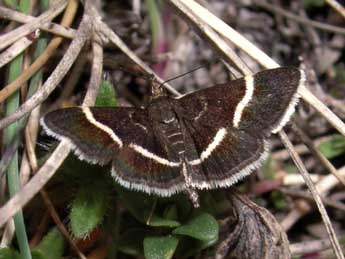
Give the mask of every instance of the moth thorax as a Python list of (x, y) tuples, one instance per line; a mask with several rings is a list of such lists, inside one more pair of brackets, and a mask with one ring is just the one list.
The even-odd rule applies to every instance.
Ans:
[(164, 124), (170, 124), (176, 122), (176, 114), (171, 103), (168, 98), (169, 97), (161, 97), (151, 102), (148, 108), (151, 119), (157, 122)]

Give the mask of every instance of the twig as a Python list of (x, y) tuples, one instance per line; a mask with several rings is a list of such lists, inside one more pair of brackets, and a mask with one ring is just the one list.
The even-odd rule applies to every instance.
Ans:
[[(286, 174), (285, 172), (285, 176), (280, 180), (282, 181), (281, 184), (285, 186), (294, 185), (298, 185), (305, 184), (305, 183), (302, 176), (299, 174)], [(320, 180), (320, 178), (323, 178), (318, 174), (311, 174), (310, 176), (312, 180), (313, 184), (314, 183)]]
[(7, 64), (9, 62), (14, 58), (24, 51), (26, 49), (39, 37), (40, 33), (40, 31), (38, 30), (33, 33), (32, 37), (25, 37), (19, 40), (0, 54), (0, 68)]
[(345, 18), (345, 9), (338, 1), (334, 0), (326, 0), (327, 3), (333, 8), (341, 15)]
[(2, 237), (0, 245), (0, 249), (3, 248), (8, 247), (10, 244), (13, 238), (15, 230), (14, 222), (13, 219), (10, 219), (7, 223), (5, 229), (2, 234)]
[(97, 36), (97, 38), (93, 41), (92, 45), (93, 55), (93, 61), (92, 65), (91, 76), (88, 87), (88, 90), (83, 102), (83, 106), (91, 106), (96, 98), (100, 87), (101, 85), (103, 73), (103, 48), (101, 44), (99, 43), (100, 41)]
[[(0, 103), (2, 102), (18, 89), (30, 78), (45, 64), (54, 53), (55, 51), (62, 42), (63, 38), (61, 37), (55, 37), (49, 44), (37, 59), (31, 64), (29, 68), (25, 69), (21, 75), (14, 81), (4, 87), (0, 92)], [(78, 5), (78, 0), (71, 0), (69, 2), (60, 25), (68, 27), (73, 22)]]
[[(68, 78), (67, 78), (63, 91), (59, 97), (53, 104), (49, 106), (48, 110), (44, 112), (47, 112), (58, 109), (62, 103), (67, 100), (71, 97), (76, 86), (79, 80), (81, 75), (85, 69), (85, 65), (88, 61), (88, 56), (86, 51), (85, 48), (84, 48), (73, 66)], [(86, 50), (89, 51), (89, 49)]]
[(294, 151), (293, 146), (285, 132), (282, 129), (279, 134), (284, 144), (287, 148), (290, 154), (296, 165), (303, 177), (308, 187), (311, 192), (316, 203), (324, 223), (330, 240), (334, 251), (338, 259), (344, 259), (344, 256), (329, 218), (321, 199), (315, 187), (311, 181), (310, 177), (300, 158), (296, 152)]
[[(21, 23), (29, 23), (35, 20), (37, 18), (32, 16), (21, 13), (14, 10), (3, 7), (0, 7), (0, 16), (1, 18), (10, 20), (15, 21)], [(41, 24), (39, 28), (42, 30), (53, 33), (57, 35), (62, 36), (66, 38), (73, 39), (75, 35), (75, 30), (71, 28), (66, 28), (61, 25), (54, 23), (49, 23), (49, 22), (45, 24)]]
[[(102, 39), (106, 39), (113, 43), (116, 46), (125, 54), (136, 64), (144, 71), (148, 74), (150, 74), (154, 76), (156, 80), (160, 83), (164, 83), (164, 80), (162, 79), (152, 71), (152, 69), (147, 66), (136, 54), (128, 48), (126, 44), (116, 35), (114, 31), (110, 29), (108, 25), (107, 25), (101, 21), (101, 18), (97, 12), (94, 8), (92, 8), (92, 12), (94, 13), (95, 18), (96, 18), (94, 22), (96, 27), (98, 27), (96, 29), (102, 38)], [(165, 82), (164, 87), (172, 93), (177, 96), (180, 96), (181, 94), (177, 92), (174, 88), (167, 83), (166, 84)]]
[(321, 162), (328, 171), (332, 174), (345, 186), (345, 179), (339, 174), (337, 170), (330, 162), (315, 146), (313, 142), (301, 128), (295, 123), (294, 123), (292, 128), (294, 131), (296, 133), (309, 149), (314, 156)]
[[(272, 152), (271, 155), (272, 159), (279, 160), (286, 160), (290, 158), (288, 151), (286, 149), (283, 149)], [(302, 155), (310, 153), (309, 149), (303, 144), (299, 144), (294, 146), (295, 151), (300, 155)], [(323, 143), (328, 141), (332, 138), (329, 136), (324, 136), (326, 137), (321, 137), (314, 140), (313, 141), (314, 145), (317, 146), (318, 146)]]
[(17, 120), (33, 109), (48, 97), (49, 95), (61, 81), (68, 71), (77, 57), (81, 49), (90, 36), (91, 22), (86, 15), (79, 27), (77, 34), (75, 38), (71, 43), (66, 53), (63, 57), (53, 72), (49, 77), (41, 88), (27, 101), (18, 108), (14, 113), (0, 121), (0, 129), (5, 127)]
[(290, 246), (290, 250), (292, 255), (298, 255), (312, 253), (319, 252), (330, 248), (331, 246), (331, 244), (329, 240), (327, 239), (321, 239), (323, 240), (318, 240), (308, 241), (292, 244)]
[[(62, 79), (68, 71), (77, 57), (81, 49), (84, 45), (87, 39), (90, 37), (92, 26), (91, 18), (87, 15), (84, 14), (81, 24), (80, 24), (75, 38), (71, 43), (64, 56), (51, 75), (38, 92), (25, 103), (21, 107), (20, 109), (5, 120), (5, 125), (14, 121), (30, 111), (44, 100)], [(68, 142), (62, 141), (51, 156), (30, 181), (22, 189), (22, 190), (6, 203), (0, 210), (0, 228), (10, 218), (31, 199), (54, 174), (58, 168), (67, 156), (70, 150)]]
[(278, 14), (303, 24), (312, 26), (315, 28), (334, 33), (339, 33), (337, 34), (345, 35), (345, 29), (335, 26), (315, 21), (296, 15), (281, 8), (263, 1), (258, 0), (254, 0), (253, 3), (258, 6), (270, 11)]
[[(304, 191), (294, 190), (296, 189), (291, 190), (287, 188), (281, 187), (276, 190), (279, 190), (281, 192), (290, 196), (306, 199), (310, 201), (312, 201), (314, 200), (312, 196), (308, 193)], [(345, 212), (345, 206), (343, 203), (335, 201), (326, 197), (322, 197), (322, 201), (328, 206), (341, 210)]]
[(44, 24), (50, 21), (62, 12), (65, 7), (67, 3), (67, 1), (65, 0), (61, 0), (58, 2), (48, 10), (31, 22), (27, 24), (21, 26), (2, 36), (0, 36), (0, 50), (4, 49), (5, 48), (19, 39), (31, 33), (36, 30), (40, 27), (40, 24)]
[(208, 43), (212, 45), (214, 49), (216, 49), (222, 58), (228, 63), (233, 65), (239, 69), (243, 74), (252, 74), (251, 71), (235, 52), (231, 46), (222, 38), (206, 23), (202, 22), (198, 16), (193, 12), (188, 9), (185, 5), (178, 2), (175, 2), (176, 5), (172, 5), (176, 11), (183, 13), (183, 17), (188, 20), (188, 24), (193, 24), (195, 29), (199, 30), (203, 36), (204, 36), (208, 39)]
[[(285, 218), (281, 222), (283, 229), (287, 230), (304, 215), (313, 209), (307, 203), (305, 207), (302, 211), (298, 208), (293, 208)], [(336, 185), (340, 182), (338, 180), (334, 175), (330, 174), (326, 176), (316, 184), (316, 188), (319, 194), (326, 196), (329, 191)], [(345, 177), (345, 167), (343, 167), (337, 170), (342, 177)]]
[[(81, 252), (69, 234), (67, 230), (61, 220), (48, 194), (44, 188), (43, 187), (40, 191), (41, 196), (44, 203), (50, 215), (57, 226), (57, 227), (62, 234), (70, 244), (71, 246), (75, 251), (81, 259), (86, 259), (85, 255)], [(28, 130), (25, 131), (25, 136), (27, 152), (30, 165), (31, 166), (32, 172), (36, 172), (38, 167), (37, 158), (35, 154), (34, 148), (34, 144), (30, 134)]]

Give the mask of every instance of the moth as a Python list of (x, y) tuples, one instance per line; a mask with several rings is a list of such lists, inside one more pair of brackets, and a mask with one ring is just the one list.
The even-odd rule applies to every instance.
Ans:
[(187, 192), (194, 205), (198, 207), (198, 196), (196, 190), (229, 187), (258, 168), (267, 155), (268, 149), (267, 139), (272, 133), (276, 133), (287, 123), (295, 108), (298, 98), (298, 87), (304, 84), (305, 76), (303, 71), (288, 67), (266, 70), (232, 81), (193, 92), (177, 98), (168, 96), (162, 87), (153, 87), (150, 100), (145, 108), (123, 107), (76, 107), (61, 109), (49, 113), (41, 119), (41, 124), (48, 134), (60, 140), (68, 139), (78, 157), (89, 162), (104, 165), (111, 162), (111, 174), (119, 184), (127, 188), (161, 196), (170, 196), (179, 192)]

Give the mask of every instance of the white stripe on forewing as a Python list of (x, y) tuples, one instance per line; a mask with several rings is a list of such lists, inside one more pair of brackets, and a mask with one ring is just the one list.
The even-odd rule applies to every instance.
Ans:
[(187, 162), (192, 165), (197, 165), (199, 164), (209, 157), (212, 153), (223, 140), (225, 137), (227, 133), (226, 129), (224, 128), (220, 128), (222, 129), (219, 129), (215, 136), (213, 140), (203, 152), (201, 153), (200, 158), (201, 159), (197, 159), (190, 161)]
[(105, 125), (97, 121), (94, 117), (89, 107), (81, 107), (82, 110), (85, 115), (87, 120), (92, 124), (105, 132), (110, 136), (112, 140), (118, 144), (120, 148), (124, 145), (123, 144), (120, 138), (116, 135), (112, 129)]
[(293, 113), (294, 113), (295, 109), (296, 106), (300, 97), (299, 93), (298, 92), (301, 87), (305, 85), (306, 77), (304, 70), (298, 70), (300, 71), (300, 75), (299, 84), (297, 88), (296, 92), (291, 99), (287, 109), (277, 125), (271, 130), (272, 133), (276, 133), (282, 129), (289, 120)]
[(167, 160), (167, 159), (160, 157), (144, 148), (140, 146), (133, 143), (132, 143), (128, 146), (133, 149), (137, 152), (143, 156), (153, 160), (161, 164), (166, 165), (172, 167), (176, 167), (180, 166), (180, 163), (176, 162), (172, 162)]
[(236, 107), (233, 120), (233, 126), (237, 128), (238, 127), (241, 120), (242, 115), (243, 111), (248, 104), (251, 100), (253, 96), (254, 90), (254, 77), (251, 75), (249, 75), (245, 77), (244, 78), (246, 90), (245, 88), (245, 94), (241, 101), (240, 101)]

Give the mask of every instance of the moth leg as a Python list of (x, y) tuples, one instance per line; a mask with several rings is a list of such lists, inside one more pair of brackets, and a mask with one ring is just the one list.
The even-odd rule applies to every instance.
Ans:
[(192, 168), (188, 163), (184, 157), (182, 162), (182, 160), (181, 159), (182, 167), (182, 173), (185, 180), (186, 186), (185, 192), (189, 198), (195, 208), (196, 208), (200, 207), (199, 198), (197, 191), (192, 187), (192, 180), (191, 173), (193, 169)]

